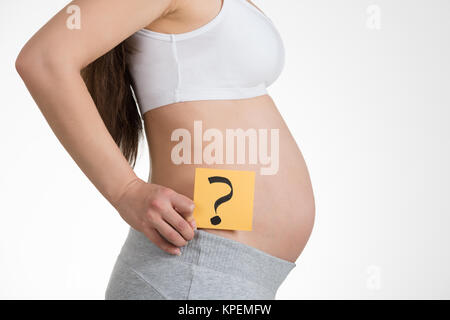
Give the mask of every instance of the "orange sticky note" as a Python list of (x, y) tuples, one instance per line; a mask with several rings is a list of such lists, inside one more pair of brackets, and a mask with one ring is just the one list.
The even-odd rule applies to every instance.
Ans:
[(195, 208), (193, 214), (195, 220), (198, 228), (238, 230), (252, 230), (253, 207), (254, 193), (254, 185), (255, 171), (232, 170), (203, 168), (195, 168), (194, 197)]

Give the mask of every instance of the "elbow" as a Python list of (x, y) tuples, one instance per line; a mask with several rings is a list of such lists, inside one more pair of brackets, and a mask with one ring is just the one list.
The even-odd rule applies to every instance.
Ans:
[(36, 49), (25, 46), (19, 53), (15, 61), (15, 68), (17, 72), (25, 83), (42, 75), (43, 68), (42, 67), (44, 62), (43, 55)]
[(47, 80), (55, 77), (59, 77), (63, 74), (67, 73), (69, 67), (71, 72), (73, 69), (70, 63), (67, 63), (67, 59), (62, 58), (66, 55), (47, 54), (38, 48), (25, 46), (19, 53), (15, 61), (15, 69), (25, 83), (37, 81), (42, 81), (44, 77)]
[(31, 62), (31, 54), (24, 48), (23, 48), (18, 55), (15, 61), (15, 68), (17, 72), (22, 78), (22, 80), (29, 71), (32, 65)]

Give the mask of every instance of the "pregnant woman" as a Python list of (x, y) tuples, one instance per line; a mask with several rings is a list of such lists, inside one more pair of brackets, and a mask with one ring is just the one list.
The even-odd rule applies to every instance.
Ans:
[[(249, 0), (77, 0), (59, 12), (27, 42), (16, 60), (16, 68), (53, 131), (80, 168), (131, 228), (115, 264), (105, 294), (106, 299), (274, 299), (278, 288), (293, 268), (311, 233), (315, 213), (314, 198), (307, 168), (301, 153), (267, 90), (284, 68), (284, 46), (272, 20)], [(252, 230), (196, 227), (194, 192), (195, 173), (198, 168), (254, 172), (254, 183), (248, 193), (253, 195)], [(151, 157), (151, 171), (148, 181), (141, 180), (133, 171), (140, 139), (145, 132)], [(244, 139), (230, 144), (228, 132), (244, 133)], [(207, 147), (213, 141), (218, 148), (208, 156)], [(181, 142), (190, 146), (180, 151), (177, 147)], [(290, 107), (297, 108), (293, 91)], [(195, 143), (199, 135), (204, 144)]]

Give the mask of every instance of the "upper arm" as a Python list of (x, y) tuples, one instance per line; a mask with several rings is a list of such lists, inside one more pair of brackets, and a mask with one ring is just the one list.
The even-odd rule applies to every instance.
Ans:
[[(176, 0), (74, 0), (61, 10), (37, 32), (33, 36), (22, 49), (16, 61), (17, 69), (41, 63), (47, 66), (55, 66), (59, 68), (70, 67), (79, 70), (109, 51), (136, 31), (148, 25), (153, 21), (173, 10)], [(67, 26), (67, 21), (79, 13), (80, 29), (72, 29)], [(71, 6), (76, 9), (71, 11), (66, 10)]]

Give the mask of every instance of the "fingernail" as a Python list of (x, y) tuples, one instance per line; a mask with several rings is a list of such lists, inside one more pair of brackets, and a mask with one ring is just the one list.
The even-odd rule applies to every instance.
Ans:
[(192, 204), (190, 208), (190, 211), (193, 211), (195, 207), (195, 204)]
[(178, 249), (176, 251), (175, 249), (175, 254), (179, 256), (181, 255), (181, 251), (182, 250)]
[(195, 220), (191, 220), (190, 223), (193, 229), (196, 230), (197, 228)]

